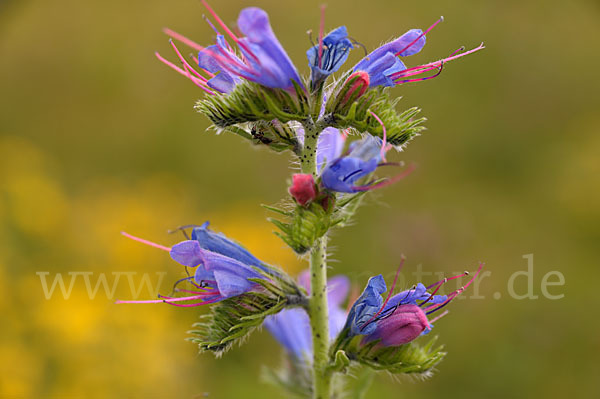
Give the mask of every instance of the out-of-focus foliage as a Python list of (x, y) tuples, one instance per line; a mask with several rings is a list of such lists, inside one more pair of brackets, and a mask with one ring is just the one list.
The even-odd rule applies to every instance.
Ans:
[[(198, 355), (185, 333), (203, 310), (157, 305), (113, 305), (115, 299), (130, 299), (129, 277), (138, 290), (144, 272), (155, 287), (162, 275), (161, 293), (168, 294), (172, 282), (186, 274), (166, 253), (127, 240), (119, 235), (121, 229), (170, 246), (183, 237), (165, 234), (171, 227), (210, 220), (214, 228), (243, 243), (258, 257), (296, 274), (303, 264), (274, 234), (259, 203), (276, 204), (286, 193), (291, 154), (259, 150), (235, 135), (205, 132), (209, 122), (192, 109), (201, 92), (196, 87), (152, 58), (155, 50), (172, 57), (162, 26), (169, 26), (207, 45), (213, 38), (196, 1), (12, 1), (0, 7), (0, 275), (2, 326), (0, 330), (0, 397), (192, 397), (206, 393), (215, 398), (277, 397), (277, 390), (257, 383), (261, 361), (276, 367), (280, 359), (275, 343), (266, 333), (253, 334), (245, 346), (220, 358)], [(439, 79), (395, 88), (405, 107), (418, 106), (428, 119), (427, 130), (402, 153), (389, 159), (416, 162), (420, 167), (407, 180), (365, 198), (368, 205), (359, 210), (354, 226), (332, 236), (334, 273), (346, 272), (361, 287), (369, 275), (385, 270), (392, 273), (403, 252), (408, 258), (400, 284), (412, 285), (414, 270), (447, 274), (469, 268), (483, 259), (491, 276), (482, 278), (477, 293), (485, 299), (456, 300), (449, 315), (434, 326), (448, 354), (433, 378), (423, 383), (394, 385), (386, 376), (378, 376), (369, 397), (407, 396), (461, 398), (597, 397), (599, 324), (594, 315), (600, 239), (600, 139), (598, 49), (600, 10), (594, 1), (412, 2), (328, 1), (327, 28), (346, 24), (351, 35), (370, 49), (412, 27), (425, 27), (443, 14), (446, 21), (431, 33), (424, 51), (405, 60), (411, 66), (446, 56), (459, 46), (487, 42), (485, 51), (447, 65)], [(300, 70), (307, 74), (305, 51), (310, 45), (305, 30), (318, 28), (318, 1), (283, 3), (261, 0), (254, 2), (269, 12), (275, 32)], [(521, 255), (534, 253), (533, 300), (515, 300), (508, 295), (507, 284), (511, 274), (528, 266)], [(71, 297), (65, 301), (59, 291), (46, 301), (38, 272), (48, 272), (48, 284), (61, 272), (67, 286), (74, 275)], [(552, 294), (566, 294), (562, 300), (544, 299), (540, 287), (544, 274), (555, 269), (565, 274), (566, 286), (547, 287)], [(113, 297), (100, 288), (92, 300), (83, 278), (86, 271), (93, 289), (101, 272), (106, 274), (109, 289), (120, 271)], [(234, 22), (243, 2), (214, 3), (226, 22)], [(516, 292), (526, 292), (526, 278), (517, 277)], [(348, 68), (362, 56), (360, 49), (351, 52)], [(145, 285), (139, 299), (152, 295)]]

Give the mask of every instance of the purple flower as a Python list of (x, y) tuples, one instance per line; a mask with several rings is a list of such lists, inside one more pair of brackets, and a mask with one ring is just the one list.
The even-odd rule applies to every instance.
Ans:
[(317, 160), (317, 170), (321, 171), (326, 164), (331, 162), (339, 157), (342, 153), (345, 143), (346, 135), (339, 130), (339, 129), (328, 127), (318, 137), (316, 158)]
[[(124, 233), (125, 236), (134, 240), (169, 252), (172, 259), (184, 266), (190, 268), (196, 268), (194, 275), (180, 280), (175, 284), (174, 289), (180, 283), (186, 281), (191, 282), (194, 288), (190, 290), (184, 289), (177, 289), (177, 291), (192, 295), (172, 297), (161, 295), (159, 300), (123, 301), (117, 301), (117, 303), (167, 303), (175, 306), (190, 307), (214, 303), (261, 288), (258, 284), (248, 279), (265, 277), (252, 267), (255, 266), (269, 272), (265, 265), (244, 248), (221, 234), (208, 230), (208, 221), (201, 226), (194, 228), (191, 239), (179, 243), (170, 248)], [(178, 302), (192, 302), (183, 304)]]
[(230, 73), (225, 69), (222, 66), (212, 54), (221, 54), (224, 58), (233, 57), (238, 57), (230, 51), (230, 48), (224, 36), (218, 33), (216, 39), (216, 44), (208, 47), (203, 51), (199, 51), (197, 60), (198, 66), (208, 72), (212, 73), (214, 76), (207, 81), (208, 86), (222, 93), (228, 93), (232, 91), (237, 83), (241, 81), (240, 77), (236, 74)]
[(382, 275), (378, 275), (369, 279), (368, 283), (360, 297), (354, 303), (350, 310), (344, 327), (350, 329), (349, 335), (355, 335), (362, 334), (363, 329), (367, 333), (374, 331), (374, 326), (366, 325), (381, 308), (383, 304), (382, 294), (387, 290), (385, 281)]
[(348, 331), (348, 336), (364, 335), (363, 344), (377, 340), (384, 346), (398, 346), (409, 342), (415, 339), (420, 335), (428, 333), (433, 326), (433, 322), (447, 313), (443, 313), (429, 321), (428, 316), (439, 311), (449, 303), (469, 286), (479, 273), (483, 265), (481, 263), (479, 268), (467, 284), (448, 295), (436, 295), (441, 286), (448, 281), (465, 276), (467, 273), (441, 280), (426, 287), (420, 283), (411, 289), (392, 295), (396, 280), (391, 288), (386, 300), (384, 301), (381, 295), (387, 290), (383, 277), (379, 275), (370, 279), (363, 293), (353, 305), (348, 316), (345, 327)]
[(426, 41), (425, 37), (420, 29), (413, 29), (398, 38), (378, 48), (362, 59), (353, 69), (354, 72), (360, 71), (364, 71), (369, 74), (371, 87), (382, 85), (385, 86), (394, 86), (395, 84), (391, 77), (395, 73), (405, 70), (405, 66), (398, 56), (409, 56), (418, 53), (423, 47)]
[(375, 171), (381, 162), (381, 155), (382, 140), (377, 137), (367, 135), (362, 139), (351, 144), (349, 154), (335, 159), (326, 165), (321, 174), (321, 183), (326, 189), (337, 192), (348, 193), (353, 193), (367, 190), (371, 188), (369, 184), (362, 186), (357, 186), (356, 183), (359, 179), (369, 175)]
[(264, 278), (249, 265), (224, 255), (203, 249), (198, 241), (189, 240), (176, 244), (170, 251), (171, 258), (177, 262), (187, 267), (196, 268), (194, 279), (197, 286), (203, 290), (200, 299), (204, 302), (215, 302), (245, 293), (256, 288), (257, 284), (248, 280), (250, 278)]
[(228, 238), (223, 233), (217, 233), (208, 229), (209, 223), (208, 221), (200, 226), (192, 228), (192, 239), (197, 241), (202, 249), (223, 255), (227, 257), (232, 258), (246, 265), (259, 267), (266, 271), (268, 270), (262, 265), (265, 263), (259, 260), (241, 245)]
[(261, 9), (253, 7), (243, 9), (238, 18), (237, 25), (240, 31), (244, 36), (238, 38), (227, 26), (204, 0), (201, 0), (205, 7), (237, 47), (237, 51), (231, 46), (223, 35), (209, 22), (217, 34), (216, 44), (206, 47), (200, 45), (180, 34), (169, 29), (164, 30), (171, 37), (199, 51), (198, 57), (195, 61), (201, 71), (191, 66), (181, 55), (177, 47), (173, 44), (176, 53), (183, 64), (183, 69), (177, 66), (156, 54), (161, 61), (188, 78), (197, 85), (210, 94), (217, 92), (228, 93), (243, 79), (271, 88), (277, 88), (289, 90), (293, 89), (293, 81), (302, 86), (301, 80), (296, 69), (285, 51), (272, 31), (267, 13)]
[(311, 72), (311, 80), (314, 87), (324, 81), (329, 75), (338, 70), (343, 63), (347, 60), (350, 51), (353, 47), (352, 43), (348, 38), (347, 30), (345, 26), (340, 26), (324, 37), (320, 43), (312, 47), (307, 51), (307, 55)]
[(382, 162), (385, 154), (392, 146), (386, 145), (385, 141), (377, 137), (369, 135), (365, 135), (365, 137), (360, 140), (353, 142), (350, 146), (348, 155), (339, 157), (326, 165), (321, 174), (321, 184), (325, 189), (336, 192), (347, 193), (353, 193), (372, 190), (392, 184), (402, 179), (412, 172), (413, 166), (408, 167), (401, 173), (389, 179), (378, 182), (372, 181), (362, 185), (356, 185), (358, 180), (371, 174), (380, 166), (397, 164)]
[[(426, 42), (426, 35), (439, 23), (443, 21), (443, 16), (424, 32), (419, 29), (412, 29), (396, 39), (378, 48), (369, 54), (356, 64), (352, 71), (365, 71), (370, 75), (370, 87), (381, 86), (391, 87), (400, 84), (425, 80), (433, 78), (437, 76), (441, 73), (444, 63), (464, 56), (479, 50), (483, 48), (483, 44), (474, 49), (464, 52), (464, 48), (461, 48), (444, 59), (415, 67), (407, 68), (404, 64), (398, 57), (404, 57), (416, 54), (423, 48)], [(423, 77), (412, 78), (410, 77), (419, 76), (432, 71), (437, 71), (434, 75)]]
[[(293, 308), (284, 310), (275, 315), (266, 317), (264, 324), (267, 329), (282, 346), (297, 360), (303, 360), (312, 361), (312, 341), (309, 316), (303, 308)], [(334, 339), (339, 333), (344, 325), (346, 314), (344, 310), (341, 306), (348, 294), (350, 285), (348, 278), (340, 275), (332, 277), (328, 281), (329, 327), (330, 339)], [(307, 271), (299, 276), (299, 281), (301, 285), (309, 291), (310, 289), (309, 275)]]

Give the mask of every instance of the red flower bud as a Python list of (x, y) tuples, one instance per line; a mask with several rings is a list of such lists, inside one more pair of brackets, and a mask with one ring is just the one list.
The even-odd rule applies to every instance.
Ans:
[(364, 71), (357, 71), (348, 77), (344, 84), (346, 90), (343, 99), (339, 102), (342, 107), (350, 102), (356, 101), (359, 98), (366, 92), (369, 87), (370, 82), (370, 78), (368, 73)]
[(296, 201), (300, 205), (304, 206), (316, 198), (317, 192), (315, 182), (313, 176), (310, 174), (294, 174), (292, 178), (293, 180), (292, 185), (289, 189), (289, 192)]
[(373, 333), (365, 337), (364, 341), (369, 342), (379, 338), (382, 346), (397, 346), (405, 344), (412, 341), (418, 337), (427, 329), (431, 328), (430, 323), (424, 311), (417, 305), (408, 304), (399, 306), (390, 316), (377, 321), (377, 328)]

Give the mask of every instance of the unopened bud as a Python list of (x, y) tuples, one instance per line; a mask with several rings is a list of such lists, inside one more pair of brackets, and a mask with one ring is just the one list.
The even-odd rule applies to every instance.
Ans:
[(340, 111), (344, 108), (348, 107), (359, 98), (368, 90), (370, 82), (370, 78), (368, 73), (364, 71), (357, 71), (349, 76), (344, 83), (338, 93), (337, 98), (338, 102), (335, 107), (336, 111)]
[(312, 174), (295, 174), (292, 178), (293, 180), (292, 185), (289, 189), (289, 192), (299, 205), (304, 206), (306, 205), (315, 199), (317, 195), (316, 185)]

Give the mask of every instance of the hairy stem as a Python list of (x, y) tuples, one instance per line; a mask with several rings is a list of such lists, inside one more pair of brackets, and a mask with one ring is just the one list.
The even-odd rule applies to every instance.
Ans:
[(309, 299), (309, 312), (311, 323), (313, 342), (313, 371), (314, 375), (313, 392), (315, 399), (330, 399), (331, 373), (327, 370), (329, 347), (329, 336), (327, 292), (326, 284), (327, 278), (326, 253), (327, 241), (327, 237), (322, 237), (311, 251), (310, 260), (311, 284), (311, 295)]
[[(327, 269), (326, 260), (327, 238), (326, 235), (317, 241), (310, 254), (311, 292), (309, 299), (309, 312), (313, 342), (313, 398), (318, 399), (329, 399), (331, 392), (331, 373), (327, 369), (329, 345), (329, 333), (327, 293)], [(322, 129), (310, 120), (305, 123), (305, 142), (301, 157), (302, 172), (317, 175), (316, 150), (319, 134)]]

